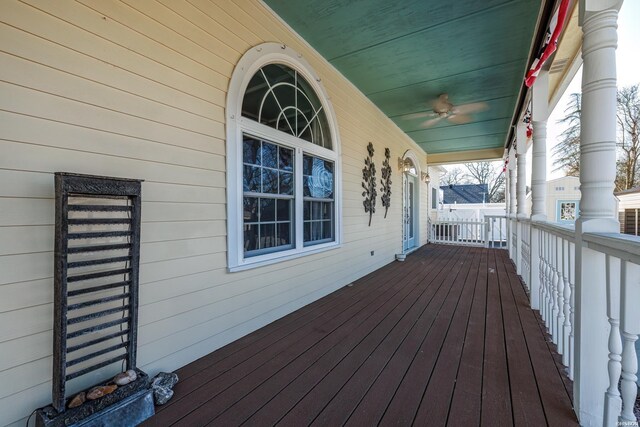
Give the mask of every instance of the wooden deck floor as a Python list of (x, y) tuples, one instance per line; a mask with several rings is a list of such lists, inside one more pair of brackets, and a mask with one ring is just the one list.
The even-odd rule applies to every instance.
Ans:
[(144, 424), (192, 426), (210, 425), (357, 426), (392, 425), (444, 426), (577, 425), (569, 397), (570, 383), (563, 375), (537, 318), (529, 308), (524, 290), (504, 250), (428, 245), (408, 257), (404, 263), (395, 262), (320, 300), (180, 369), (173, 399)]

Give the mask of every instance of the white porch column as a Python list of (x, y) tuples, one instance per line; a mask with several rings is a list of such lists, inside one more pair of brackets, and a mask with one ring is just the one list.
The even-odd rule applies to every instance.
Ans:
[(615, 202), (613, 194), (616, 171), (616, 63), (615, 51), (617, 46), (617, 15), (623, 0), (580, 0), (580, 22), (583, 32), (582, 56), (583, 60), (580, 159), (580, 171), (581, 191), (580, 216), (576, 223), (576, 229), (575, 342), (574, 404), (581, 426), (603, 426), (604, 398), (608, 383), (607, 363), (608, 359), (608, 328), (606, 306), (605, 267), (605, 255), (583, 247), (582, 234), (590, 232), (620, 232), (615, 212)]
[(544, 70), (540, 72), (532, 88), (533, 145), (532, 150), (532, 208), (531, 217), (532, 223), (530, 245), (531, 262), (530, 293), (530, 301), (532, 309), (540, 309), (540, 303), (540, 244), (539, 240), (540, 230), (535, 227), (535, 222), (546, 221), (546, 139), (548, 111), (548, 71)]
[(515, 149), (510, 147), (509, 154), (508, 170), (509, 182), (509, 213), (508, 211), (509, 228), (510, 232), (508, 238), (509, 242), (508, 243), (510, 258), (517, 266), (516, 249), (513, 245), (512, 233), (513, 234), (517, 233), (516, 210), (516, 162)]
[(532, 90), (532, 113), (533, 135), (532, 160), (532, 210), (531, 215), (532, 220), (546, 220), (546, 141), (548, 110), (548, 70), (541, 71), (534, 84)]
[(526, 211), (526, 126), (523, 122), (517, 126), (516, 137), (517, 165), (517, 186), (516, 190), (517, 196), (517, 220), (518, 218), (517, 232), (516, 265), (518, 274), (522, 275), (522, 254), (521, 252), (524, 228), (520, 221), (528, 218)]

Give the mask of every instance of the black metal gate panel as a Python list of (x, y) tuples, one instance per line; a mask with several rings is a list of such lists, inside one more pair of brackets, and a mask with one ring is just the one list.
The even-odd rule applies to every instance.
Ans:
[(55, 213), (54, 294), (53, 384), (52, 388), (53, 406), (58, 412), (65, 412), (67, 383), (116, 363), (126, 363), (126, 369), (134, 369), (136, 365), (141, 205), (141, 180), (122, 179), (64, 173), (55, 173)]

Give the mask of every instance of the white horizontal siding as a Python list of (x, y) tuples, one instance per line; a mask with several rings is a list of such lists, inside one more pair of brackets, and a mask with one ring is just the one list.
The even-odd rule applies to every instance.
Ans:
[(619, 201), (618, 204), (618, 210), (623, 211), (626, 209), (636, 209), (640, 207), (640, 193), (633, 193), (629, 194), (623, 195), (618, 195), (617, 197)]
[[(0, 3), (0, 273), (0, 425), (22, 424), (31, 410), (50, 402), (53, 293), (53, 172), (62, 171), (144, 179), (140, 284), (139, 364), (152, 375), (159, 370), (173, 370), (386, 264), (401, 250), (401, 176), (397, 170), (397, 157), (416, 146), (369, 101), (256, 0), (237, 2), (201, 0), (62, 0), (54, 2), (6, 0)], [(230, 77), (236, 63), (248, 48), (266, 41), (280, 41), (302, 53), (320, 75), (336, 111), (341, 140), (344, 244), (339, 249), (233, 274), (226, 273), (225, 97)], [(362, 206), (362, 169), (368, 142), (374, 143), (376, 164), (382, 165), (385, 147), (390, 147), (393, 173), (392, 205), (385, 220), (380, 199), (370, 228)], [(421, 212), (428, 212), (426, 185), (421, 186)], [(422, 243), (427, 227), (421, 224)]]

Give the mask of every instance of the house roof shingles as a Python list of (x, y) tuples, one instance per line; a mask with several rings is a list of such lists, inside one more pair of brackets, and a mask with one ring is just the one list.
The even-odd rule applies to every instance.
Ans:
[(462, 185), (447, 185), (439, 187), (443, 190), (443, 204), (466, 203), (484, 203), (488, 202), (488, 184), (466, 184)]

